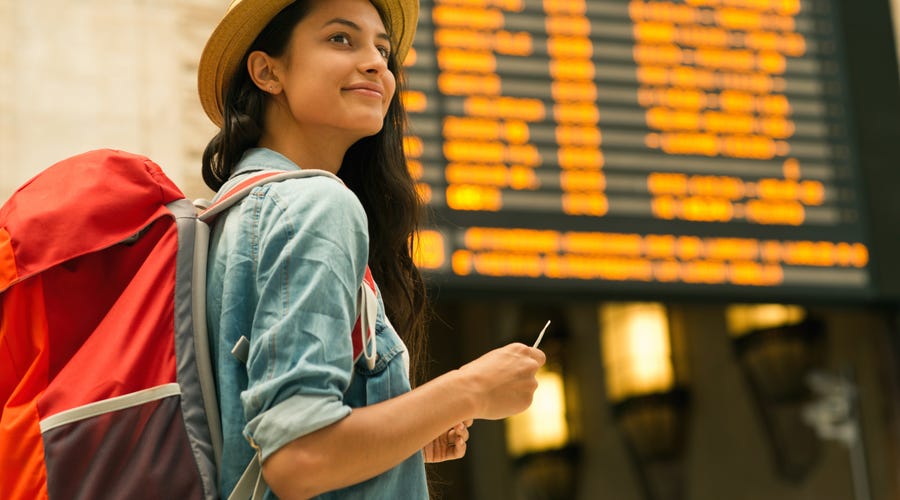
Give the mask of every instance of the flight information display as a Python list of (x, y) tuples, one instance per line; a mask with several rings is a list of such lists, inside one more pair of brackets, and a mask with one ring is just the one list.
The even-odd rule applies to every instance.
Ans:
[(832, 0), (422, 0), (418, 33), (407, 63), (404, 101), (411, 118), (405, 144), (411, 171), (430, 210), (427, 227), (418, 234), (416, 262), (433, 282), (451, 286), (545, 287), (578, 291), (721, 291), (767, 298), (784, 293), (865, 297), (872, 291), (864, 207), (850, 136), (840, 45)]

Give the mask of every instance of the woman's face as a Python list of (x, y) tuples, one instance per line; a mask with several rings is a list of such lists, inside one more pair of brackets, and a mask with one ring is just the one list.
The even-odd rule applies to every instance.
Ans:
[(390, 40), (377, 10), (368, 0), (312, 0), (310, 11), (294, 28), (287, 50), (280, 60), (282, 69), (280, 81), (292, 123), (300, 132), (311, 128), (314, 135), (334, 133), (349, 134), (351, 141), (378, 133), (396, 88), (395, 76), (388, 69), (388, 55), (391, 50)]

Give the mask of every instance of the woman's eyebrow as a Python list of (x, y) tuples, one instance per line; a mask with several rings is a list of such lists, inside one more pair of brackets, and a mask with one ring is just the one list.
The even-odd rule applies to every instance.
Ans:
[[(346, 26), (356, 31), (362, 31), (362, 28), (356, 23), (350, 20), (343, 18), (334, 18), (323, 24), (323, 28), (328, 26), (332, 24), (338, 24)], [(382, 31), (375, 36), (384, 40), (390, 42), (390, 38), (388, 34)]]

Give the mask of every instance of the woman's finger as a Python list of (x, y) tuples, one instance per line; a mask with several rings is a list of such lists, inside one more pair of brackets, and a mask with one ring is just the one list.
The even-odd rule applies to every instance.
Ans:
[(458, 439), (464, 442), (469, 439), (469, 430), (465, 425), (461, 424), (456, 428), (456, 434)]

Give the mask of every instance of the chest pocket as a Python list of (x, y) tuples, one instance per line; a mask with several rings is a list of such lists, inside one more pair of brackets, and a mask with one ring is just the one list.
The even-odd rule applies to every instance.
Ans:
[(406, 364), (403, 355), (406, 348), (396, 332), (384, 319), (383, 306), (379, 304), (379, 312), (375, 326), (376, 344), (376, 359), (373, 367), (369, 368), (364, 356), (357, 360), (354, 367), (354, 382), (351, 386), (352, 400), (347, 402), (354, 406), (371, 405), (400, 395), (410, 390)]

